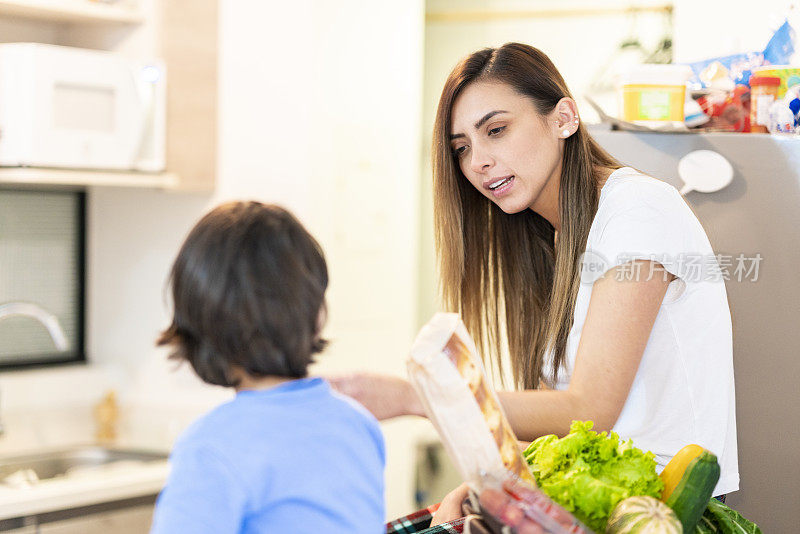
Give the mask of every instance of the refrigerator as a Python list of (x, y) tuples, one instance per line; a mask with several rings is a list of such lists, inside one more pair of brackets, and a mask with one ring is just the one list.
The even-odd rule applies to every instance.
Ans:
[(733, 165), (734, 177), (728, 187), (714, 193), (686, 192), (685, 197), (705, 229), (716, 253), (735, 258), (741, 254), (757, 266), (757, 276), (731, 276), (726, 285), (732, 315), (740, 490), (728, 496), (727, 504), (758, 524), (765, 533), (787, 533), (800, 531), (800, 357), (800, 138), (780, 137), (763, 134), (710, 133), (706, 134), (670, 134), (615, 131), (599, 126), (590, 130), (596, 140), (624, 164), (634, 167), (681, 189), (684, 185), (678, 174), (678, 163), (683, 156), (695, 150), (712, 150), (722, 155)]

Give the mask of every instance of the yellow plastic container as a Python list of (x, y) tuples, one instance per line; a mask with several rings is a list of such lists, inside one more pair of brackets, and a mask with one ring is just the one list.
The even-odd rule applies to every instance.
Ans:
[(692, 73), (687, 66), (675, 65), (647, 64), (634, 67), (621, 76), (619, 89), (621, 114), (623, 120), (649, 126), (655, 126), (669, 124), (680, 125), (684, 124), (684, 104), (686, 96), (686, 81)]

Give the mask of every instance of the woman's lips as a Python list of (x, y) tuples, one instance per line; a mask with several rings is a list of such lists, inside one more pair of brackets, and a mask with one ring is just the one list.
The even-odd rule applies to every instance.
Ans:
[(501, 197), (509, 193), (514, 184), (515, 176), (512, 175), (501, 182), (501, 185), (493, 189), (489, 189), (492, 194), (495, 198)]

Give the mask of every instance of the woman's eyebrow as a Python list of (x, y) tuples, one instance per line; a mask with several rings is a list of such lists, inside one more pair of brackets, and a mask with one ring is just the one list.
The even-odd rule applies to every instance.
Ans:
[(497, 110), (488, 113), (485, 115), (478, 121), (474, 125), (474, 129), (478, 129), (488, 120), (496, 115), (503, 113), (509, 113), (504, 110)]
[[(490, 119), (496, 115), (509, 112), (503, 110), (494, 110), (486, 114), (474, 124), (474, 128), (477, 130)], [(456, 134), (451, 134), (450, 139), (451, 141), (457, 138), (465, 137), (465, 134), (461, 133)]]

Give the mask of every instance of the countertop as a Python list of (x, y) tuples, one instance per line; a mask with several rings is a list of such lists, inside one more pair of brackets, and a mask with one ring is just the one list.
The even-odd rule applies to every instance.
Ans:
[(137, 465), (110, 466), (91, 472), (43, 481), (30, 487), (16, 488), (0, 486), (0, 520), (13, 518), (142, 496), (153, 495), (159, 492), (165, 483), (169, 469), (168, 462), (164, 460), (144, 463)]
[[(0, 520), (13, 518), (156, 494), (162, 489), (170, 469), (166, 459), (144, 462), (124, 462), (83, 470), (66, 476), (40, 481), (28, 487), (14, 487), (0, 484)], [(69, 408), (3, 413), (5, 434), (0, 437), (0, 462), (7, 458), (74, 446), (93, 444), (94, 425), (91, 407), (69, 407)], [(162, 410), (122, 408), (118, 431), (118, 437), (110, 446), (115, 448), (157, 452), (167, 455), (176, 437), (196, 416), (196, 412), (178, 412), (166, 413)]]

